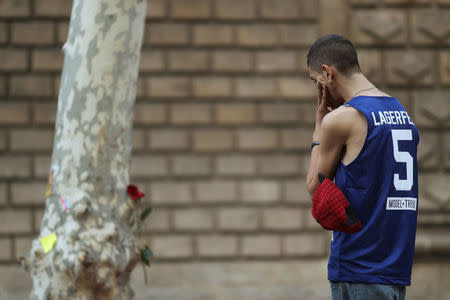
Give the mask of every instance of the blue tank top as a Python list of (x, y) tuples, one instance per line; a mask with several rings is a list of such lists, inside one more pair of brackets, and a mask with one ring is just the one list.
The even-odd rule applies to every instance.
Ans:
[(340, 161), (336, 171), (335, 183), (343, 192), (363, 225), (363, 229), (359, 233), (351, 234), (335, 231), (330, 245), (331, 250), (328, 266), (328, 280), (335, 281), (403, 285), (410, 286), (417, 223), (418, 195), (417, 160), (417, 149), (419, 138), (417, 129), (398, 99), (387, 97), (357, 96), (346, 103), (364, 114), (368, 125), (366, 138), (362, 149), (356, 158), (346, 166)]

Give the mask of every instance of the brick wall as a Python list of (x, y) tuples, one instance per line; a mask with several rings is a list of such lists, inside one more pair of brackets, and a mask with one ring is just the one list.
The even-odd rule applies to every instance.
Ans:
[[(325, 255), (327, 236), (310, 220), (307, 194), (304, 189), (304, 178), (314, 117), (314, 87), (309, 80), (305, 64), (305, 52), (319, 34), (317, 1), (269, 0), (150, 0), (141, 61), (139, 83), (135, 114), (134, 153), (131, 173), (134, 181), (145, 188), (154, 211), (147, 230), (148, 238), (158, 260), (183, 259), (236, 259), (246, 257), (262, 257), (266, 258), (320, 256)], [(72, 1), (1, 1), (0, 12), (0, 96), (0, 137), (1, 214), (7, 222), (1, 233), (0, 244), (6, 250), (1, 258), (6, 263), (13, 261), (28, 247), (33, 236), (37, 233), (44, 206), (44, 195), (50, 160), (59, 80), (63, 59), (60, 49), (66, 38)]]
[[(315, 88), (308, 76), (304, 55), (319, 34), (335, 31), (349, 36), (357, 46), (363, 70), (374, 83), (400, 100), (410, 112), (421, 133), (420, 166), (420, 224), (417, 242), (418, 257), (436, 256), (447, 257), (450, 249), (450, 197), (447, 186), (450, 179), (450, 28), (447, 24), (450, 11), (449, 1), (368, 0), (364, 1), (324, 0), (148, 0), (148, 15), (141, 61), (134, 120), (132, 178), (150, 196), (146, 198), (154, 209), (145, 235), (155, 253), (155, 263), (178, 262), (278, 261), (283, 260), (306, 262), (315, 259), (322, 264), (327, 256), (329, 237), (311, 218), (309, 197), (304, 184), (314, 119)], [(29, 249), (32, 238), (37, 234), (44, 207), (44, 194), (50, 162), (58, 89), (63, 56), (60, 50), (66, 39), (72, 0), (1, 0), (0, 5), (0, 221), (0, 265), (17, 265), (17, 258)]]

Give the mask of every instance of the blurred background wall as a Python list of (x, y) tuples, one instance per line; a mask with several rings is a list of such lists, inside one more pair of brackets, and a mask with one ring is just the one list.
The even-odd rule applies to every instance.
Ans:
[[(413, 285), (408, 291), (409, 299), (450, 299), (450, 48), (450, 2), (446, 0), (346, 0), (149, 0), (137, 95), (133, 141), (132, 181), (147, 192), (146, 200), (154, 208), (145, 236), (155, 253), (148, 286), (144, 286), (140, 268), (136, 269), (133, 280), (138, 299), (309, 299), (326, 299), (331, 296), (325, 275), (330, 235), (319, 227), (310, 215), (310, 201), (304, 183), (314, 122), (315, 87), (308, 77), (305, 55), (312, 43), (322, 34), (335, 32), (344, 34), (353, 40), (358, 50), (363, 71), (377, 86), (401, 100), (420, 130), (420, 208)], [(61, 48), (66, 39), (72, 0), (0, 0), (0, 299), (26, 299), (30, 289), (30, 277), (19, 267), (18, 258), (30, 249), (31, 242), (38, 232), (43, 211), (47, 176), (49, 171), (59, 82), (63, 59)]]

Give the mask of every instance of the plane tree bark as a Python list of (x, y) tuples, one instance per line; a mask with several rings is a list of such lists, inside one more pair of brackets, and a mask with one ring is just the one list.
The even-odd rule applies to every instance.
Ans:
[(23, 266), (31, 273), (33, 285), (30, 299), (130, 299), (134, 296), (128, 282), (131, 272), (139, 260), (139, 250), (129, 224), (133, 218), (137, 204), (127, 196), (126, 190), (129, 180), (133, 110), (141, 46), (145, 20), (146, 0), (74, 0), (72, 10), (68, 40), (63, 47), (65, 58), (59, 94), (56, 124), (48, 191), (46, 195), (46, 208), (41, 224), (39, 237), (34, 240), (29, 255), (21, 259)]

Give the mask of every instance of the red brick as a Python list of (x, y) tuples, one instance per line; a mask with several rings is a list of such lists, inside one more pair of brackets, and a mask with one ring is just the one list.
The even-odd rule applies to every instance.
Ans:
[(146, 147), (146, 134), (144, 130), (134, 129), (132, 133), (132, 147), (133, 151), (136, 150), (144, 150)]
[(19, 129), (11, 131), (11, 150), (15, 151), (26, 150), (51, 150), (53, 145), (53, 130), (31, 129)]
[(7, 204), (8, 198), (7, 184), (2, 182), (0, 182), (0, 206)]
[(238, 131), (238, 148), (244, 150), (264, 150), (275, 149), (278, 144), (278, 138), (276, 130), (272, 129), (242, 129)]
[(174, 175), (179, 176), (198, 176), (207, 175), (211, 173), (211, 165), (210, 158), (205, 156), (185, 155), (180, 155), (173, 158), (173, 171)]
[(162, 204), (181, 204), (190, 203), (192, 200), (192, 194), (189, 183), (183, 182), (155, 182), (150, 185), (150, 190), (151, 196), (150, 196), (152, 203), (157, 205)]
[(250, 46), (254, 47), (263, 46), (273, 46), (277, 45), (279, 41), (278, 36), (278, 30), (276, 26), (272, 25), (253, 24), (251, 25), (242, 25), (237, 28), (237, 34), (238, 44), (241, 46)]
[(264, 209), (263, 214), (263, 228), (270, 230), (297, 230), (301, 229), (303, 222), (302, 218), (303, 216), (301, 210), (296, 208), (284, 208), (278, 207), (280, 208), (272, 208)]
[(215, 12), (218, 19), (232, 19), (236, 20), (243, 19), (255, 19), (256, 15), (256, 5), (255, 0), (216, 0)]
[(325, 255), (326, 251), (326, 238), (325, 234), (311, 233), (303, 233), (299, 234), (287, 235), (283, 237), (282, 242), (283, 248), (283, 252), (285, 255), (320, 256)]
[(12, 200), (14, 204), (21, 205), (34, 205), (45, 206), (45, 194), (46, 190), (47, 182), (43, 181), (41, 182), (12, 183), (11, 190)]
[(272, 19), (294, 19), (299, 17), (299, 2), (301, 1), (295, 0), (261, 0), (261, 14), (263, 18)]
[(65, 43), (68, 37), (69, 28), (69, 24), (66, 22), (61, 22), (57, 24), (57, 29), (56, 27), (57, 33), (57, 41), (60, 45), (61, 44)]
[(201, 231), (213, 229), (214, 225), (214, 217), (211, 210), (206, 209), (188, 208), (182, 209), (177, 209), (173, 211), (174, 221), (174, 226), (176, 230), (189, 231)]
[(195, 199), (200, 202), (205, 203), (209, 203), (213, 204), (218, 203), (227, 203), (235, 201), (237, 198), (237, 188), (235, 183), (231, 181), (215, 180), (210, 180), (206, 181), (197, 182), (194, 186), (196, 195)]
[(60, 72), (62, 69), (64, 56), (62, 50), (57, 50), (51, 49), (53, 50), (34, 50), (32, 54), (32, 69), (35, 71), (51, 71)]
[(221, 50), (219, 51), (214, 51), (212, 58), (212, 67), (215, 71), (226, 72), (244, 72), (252, 70), (252, 57), (249, 51), (243, 50)]
[(185, 24), (162, 23), (160, 24), (147, 24), (145, 30), (144, 43), (152, 46), (157, 45), (183, 45), (188, 43), (189, 39), (189, 27)]
[(177, 124), (198, 124), (207, 123), (211, 122), (211, 106), (207, 104), (174, 104), (171, 108), (171, 122)]
[(242, 197), (244, 202), (255, 203), (267, 203), (276, 202), (280, 200), (280, 185), (276, 181), (260, 180), (246, 181), (242, 182), (241, 186), (242, 190)]
[(191, 80), (187, 77), (153, 77), (148, 80), (148, 85), (150, 88), (150, 95), (154, 97), (185, 97), (191, 95)]
[(170, 14), (172, 18), (181, 19), (201, 19), (208, 18), (211, 14), (211, 0), (172, 0)]
[(204, 71), (208, 69), (208, 52), (199, 50), (174, 50), (169, 52), (168, 69), (172, 71)]
[(307, 79), (303, 77), (298, 78), (288, 77), (280, 78), (280, 93), (282, 97), (286, 98), (305, 99), (309, 100), (317, 98), (317, 89), (311, 80)]
[(238, 249), (238, 242), (237, 237), (233, 236), (215, 235), (201, 235), (197, 236), (196, 243), (199, 255), (203, 257), (228, 257), (237, 255)]
[(69, 17), (71, 13), (72, 6), (73, 0), (35, 0), (34, 10), (36, 15), (40, 16)]
[(289, 123), (298, 122), (299, 118), (299, 105), (295, 104), (265, 104), (261, 106), (261, 118), (263, 122), (268, 123)]
[(309, 150), (312, 142), (313, 129), (298, 128), (294, 129), (283, 129), (281, 132), (281, 148), (289, 150)]
[(147, 3), (147, 12), (146, 14), (148, 18), (153, 19), (165, 17), (167, 15), (167, 11), (168, 1), (166, 0), (149, 0)]
[(163, 51), (157, 51), (153, 50), (149, 51), (144, 49), (141, 53), (139, 70), (142, 72), (146, 72), (161, 71), (165, 69), (165, 55)]
[(8, 28), (6, 23), (2, 22), (0, 22), (0, 43), (6, 43), (8, 39)]
[(134, 124), (162, 124), (167, 121), (168, 111), (167, 105), (163, 104), (147, 104), (139, 103), (135, 105), (134, 112)]
[(255, 208), (238, 207), (240, 208), (220, 208), (218, 212), (218, 226), (220, 230), (229, 231), (249, 231), (258, 229), (259, 219), (259, 210)]
[(295, 71), (297, 67), (296, 58), (296, 53), (293, 51), (262, 51), (256, 54), (256, 67), (257, 71), (262, 72), (280, 72)]
[(14, 96), (52, 96), (53, 92), (53, 82), (52, 77), (48, 76), (40, 75), (17, 75), (10, 78), (10, 94)]
[(233, 134), (231, 131), (225, 130), (207, 129), (209, 130), (200, 130), (194, 131), (193, 136), (193, 146), (194, 150), (199, 152), (204, 151), (222, 151), (231, 150), (233, 147)]
[(145, 176), (163, 176), (168, 174), (168, 161), (167, 157), (161, 156), (151, 155), (153, 156), (147, 155), (135, 155), (132, 160), (131, 167), (131, 176), (138, 176), (136, 177)]
[(189, 148), (189, 143), (190, 141), (188, 133), (186, 130), (172, 129), (152, 129), (150, 132), (150, 148), (156, 150), (185, 150)]
[(30, 10), (29, 0), (3, 0), (1, 1), (0, 2), (0, 17), (18, 17), (29, 16), (31, 11)]
[(259, 157), (260, 172), (264, 175), (296, 175), (300, 174), (300, 158), (296, 155), (290, 155), (285, 154), (281, 155), (266, 155)]
[(245, 256), (258, 257), (279, 256), (281, 253), (281, 239), (279, 236), (269, 235), (253, 235), (251, 236), (243, 236), (242, 241), (242, 254)]
[(318, 25), (314, 24), (302, 24), (298, 25), (282, 25), (281, 28), (281, 41), (280, 41), (282, 45), (297, 46), (301, 46), (310, 47), (315, 41), (319, 36), (319, 31)]
[(12, 34), (11, 32), (12, 43), (16, 44), (25, 45), (48, 45), (54, 43), (54, 24), (50, 22), (44, 21), (32, 21), (30, 22), (20, 22), (12, 23)]
[(33, 107), (32, 118), (34, 123), (39, 124), (54, 124), (56, 119), (57, 110), (57, 106), (56, 102), (54, 103), (44, 103), (34, 104)]
[(51, 162), (51, 157), (49, 156), (42, 156), (40, 155), (35, 157), (33, 161), (34, 173), (35, 177), (42, 178), (47, 178), (47, 177), (49, 173)]
[(236, 88), (237, 96), (242, 97), (259, 97), (264, 98), (269, 97), (273, 97), (276, 95), (277, 89), (276, 83), (274, 79), (268, 78), (239, 78), (236, 83)]
[(12, 251), (11, 253), (12, 247), (11, 239), (9, 238), (1, 238), (0, 241), (0, 260), (10, 260), (12, 256)]
[(156, 236), (152, 237), (151, 246), (155, 257), (162, 258), (178, 258), (176, 259), (193, 256), (193, 242), (191, 236), (177, 235), (173, 235), (169, 236)]
[(233, 154), (229, 154), (217, 157), (216, 166), (217, 173), (221, 175), (252, 175), (256, 173), (256, 159), (252, 156)]
[(217, 123), (222, 124), (232, 125), (249, 124), (254, 123), (256, 118), (256, 105), (252, 104), (219, 104), (216, 109), (216, 115)]
[(27, 104), (23, 103), (0, 103), (0, 124), (23, 124), (29, 122), (29, 108)]
[(231, 96), (232, 90), (232, 84), (230, 78), (213, 77), (198, 77), (193, 80), (193, 92), (195, 96), (200, 97), (226, 97)]
[(33, 238), (31, 237), (17, 237), (19, 238), (14, 238), (14, 250), (15, 248), (14, 259), (19, 262), (21, 256), (22, 257), (28, 255), (31, 249)]
[(232, 27), (228, 25), (213, 25), (210, 24), (206, 25), (196, 25), (193, 29), (193, 36), (194, 44), (199, 45), (213, 46), (224, 45), (230, 45), (233, 41), (233, 34)]
[(27, 55), (27, 51), (23, 49), (6, 48), (4, 49), (0, 49), (0, 58), (1, 56), (0, 65), (0, 71), (24, 71), (28, 68)]
[(170, 229), (170, 226), (171, 210), (167, 209), (162, 209), (157, 207), (153, 207), (151, 215), (147, 220), (142, 228), (144, 233), (145, 232), (167, 231), (171, 230)]
[(305, 178), (304, 178), (299, 179), (286, 181), (283, 185), (285, 198), (287, 202), (294, 203), (310, 204), (312, 200), (306, 188)]
[(0, 218), (2, 221), (2, 226), (0, 226), (0, 234), (11, 234), (28, 233), (32, 233), (31, 210), (19, 210), (17, 209), (13, 210), (9, 209), (7, 210), (0, 210)]

